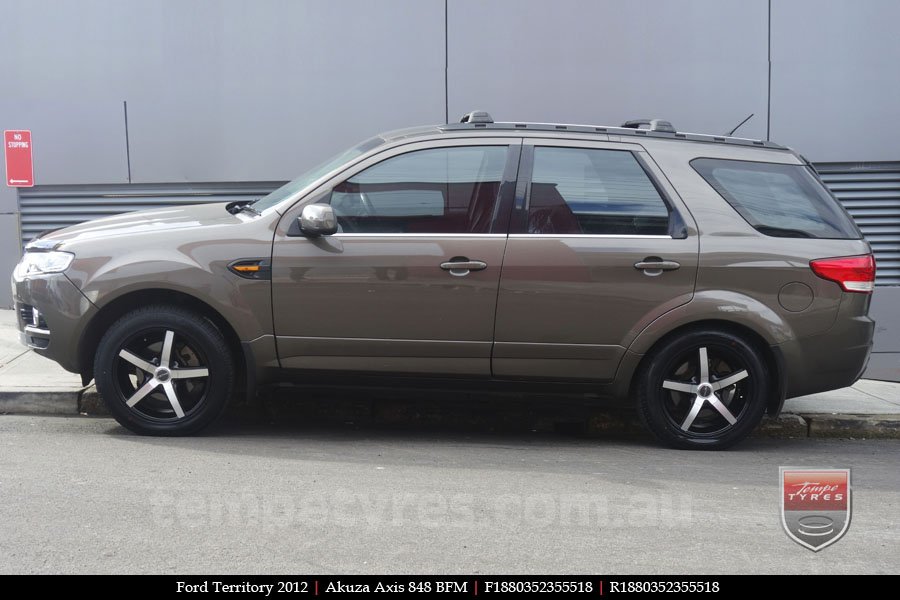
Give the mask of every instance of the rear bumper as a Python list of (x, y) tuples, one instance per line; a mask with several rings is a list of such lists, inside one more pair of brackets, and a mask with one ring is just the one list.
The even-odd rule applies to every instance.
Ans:
[(848, 318), (839, 318), (827, 333), (796, 340), (777, 346), (784, 359), (785, 371), (785, 398), (800, 396), (851, 386), (861, 377), (865, 370), (872, 350), (875, 324), (867, 315)]
[(42, 355), (58, 363), (67, 370), (76, 373), (80, 373), (80, 365), (78, 345), (85, 326), (96, 312), (96, 308), (63, 273), (30, 277), (20, 281), (13, 279), (12, 284), (20, 342)]

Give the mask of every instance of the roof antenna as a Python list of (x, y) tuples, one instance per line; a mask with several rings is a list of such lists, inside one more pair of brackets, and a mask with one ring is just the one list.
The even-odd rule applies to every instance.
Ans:
[(735, 127), (729, 132), (724, 135), (728, 136), (732, 136), (737, 130), (754, 116), (754, 113), (752, 113), (742, 121)]

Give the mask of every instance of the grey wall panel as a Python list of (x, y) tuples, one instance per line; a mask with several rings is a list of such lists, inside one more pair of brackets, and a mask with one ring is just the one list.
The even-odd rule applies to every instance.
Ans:
[(17, 203), (16, 188), (11, 188), (5, 185), (0, 185), (0, 214), (11, 214), (18, 211)]
[(870, 310), (870, 315), (876, 322), (875, 344), (874, 351), (880, 352), (900, 353), (900, 312), (898, 308), (900, 304), (900, 287), (878, 287), (873, 295)]
[(19, 228), (16, 189), (0, 184), (0, 308), (9, 308), (12, 303), (11, 289), (9, 285), (4, 285), (20, 255)]
[(12, 295), (9, 281), (14, 267), (21, 255), (21, 246), (19, 240), (19, 229), (18, 214), (5, 213), (0, 215), (0, 284), (0, 308), (10, 308), (12, 304)]
[[(261, 91), (257, 97), (243, 95), (195, 93), (179, 90), (162, 99), (143, 95), (140, 100), (129, 104), (132, 171), (134, 182), (233, 181), (291, 179), (342, 150), (384, 130), (398, 128), (410, 123), (423, 124), (443, 121), (442, 74), (419, 74), (408, 87), (396, 79), (387, 84), (383, 75), (359, 73), (352, 82), (344, 81), (338, 72), (308, 78), (316, 83), (303, 92), (298, 85), (283, 93), (297, 100), (285, 103), (282, 98), (274, 98)], [(394, 91), (380, 89), (382, 85), (390, 85)], [(364, 96), (363, 100), (353, 100), (356, 95)]]
[(867, 379), (874, 379), (878, 380), (900, 382), (900, 353), (873, 353), (870, 357), (868, 365), (863, 377)]
[[(0, 35), (5, 47), (17, 51), (0, 53), (0, 73), (34, 98), (71, 97), (90, 106), (96, 99), (128, 100), (132, 180), (138, 182), (288, 179), (334, 152), (383, 129), (444, 121), (444, 4), (442, 0), (394, 0), (384, 3), (350, 0), (265, 1), (95, 0), (75, 2), (3, 2)], [(60, 119), (77, 120), (78, 112), (62, 110)], [(113, 117), (121, 119), (121, 105), (117, 106)]]
[[(395, 0), (389, 3), (355, 2), (211, 3), (193, 4), (186, 18), (178, 7), (168, 12), (152, 6), (146, 10), (160, 28), (143, 28), (142, 33), (157, 32), (145, 42), (160, 47), (165, 55), (158, 64), (144, 65), (154, 80), (171, 80), (179, 85), (148, 85), (139, 90), (130, 106), (133, 178), (136, 182), (289, 179), (342, 149), (382, 130), (444, 120), (444, 12), (441, 0)], [(191, 56), (191, 61), (178, 61), (178, 56)]]
[(772, 3), (772, 139), (792, 146), (812, 160), (824, 162), (898, 160), (900, 154), (900, 86), (900, 78), (897, 74), (900, 45), (897, 24), (900, 19), (900, 3), (895, 0), (779, 0)]
[(656, 117), (670, 119), (679, 130), (718, 133), (726, 132), (751, 113), (757, 115), (738, 132), (745, 137), (766, 137), (768, 3), (764, 0), (691, 0), (676, 2), (634, 2), (627, 0), (558, 0), (550, 3), (540, 0), (454, 0), (449, 3), (449, 107), (451, 120), (474, 108), (489, 110), (497, 120), (514, 120), (616, 124), (631, 118)]
[(11, 81), (16, 81), (15, 93), (36, 98), (66, 98), (89, 99), (112, 94), (121, 101), (129, 84), (134, 78), (130, 71), (137, 56), (149, 57), (161, 55), (161, 49), (148, 44), (139, 44), (134, 32), (149, 25), (136, 10), (146, 3), (140, 0), (83, 0), (76, 2), (61, 2), (57, 0), (34, 0), (27, 2), (3, 0), (0, 24), (0, 35), (7, 51), (0, 53), (0, 65)]
[(868, 378), (895, 381), (900, 381), (900, 309), (900, 287), (878, 287), (873, 295), (870, 314), (876, 323), (876, 327), (873, 353), (864, 377)]
[(32, 91), (27, 81), (0, 96), (0, 129), (28, 129), (32, 131), (35, 184), (80, 183), (114, 183), (127, 181), (127, 167), (123, 107), (121, 99), (99, 98), (85, 99), (71, 96), (63, 89), (43, 97), (30, 97)]

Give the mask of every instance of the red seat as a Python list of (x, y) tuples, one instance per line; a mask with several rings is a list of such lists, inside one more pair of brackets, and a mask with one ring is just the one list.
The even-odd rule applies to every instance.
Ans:
[(555, 184), (545, 183), (532, 183), (529, 201), (528, 224), (527, 232), (541, 234), (581, 234), (583, 231), (575, 215), (565, 200), (559, 193)]

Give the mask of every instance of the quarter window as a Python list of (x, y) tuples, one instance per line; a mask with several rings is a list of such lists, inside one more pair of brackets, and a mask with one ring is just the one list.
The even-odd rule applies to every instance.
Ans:
[(537, 234), (591, 234), (664, 235), (668, 233), (669, 213), (668, 207), (653, 183), (632, 153), (627, 151), (580, 148), (536, 147), (534, 151), (534, 162), (532, 180), (528, 196), (527, 232)]
[(507, 146), (466, 146), (415, 151), (388, 159), (357, 174), (334, 188), (330, 198), (342, 233), (489, 233), (507, 156)]
[(861, 236), (855, 225), (827, 190), (810, 172), (806, 166), (798, 165), (703, 158), (690, 161), (693, 168), (756, 230), (766, 235), (777, 237), (856, 239)]

